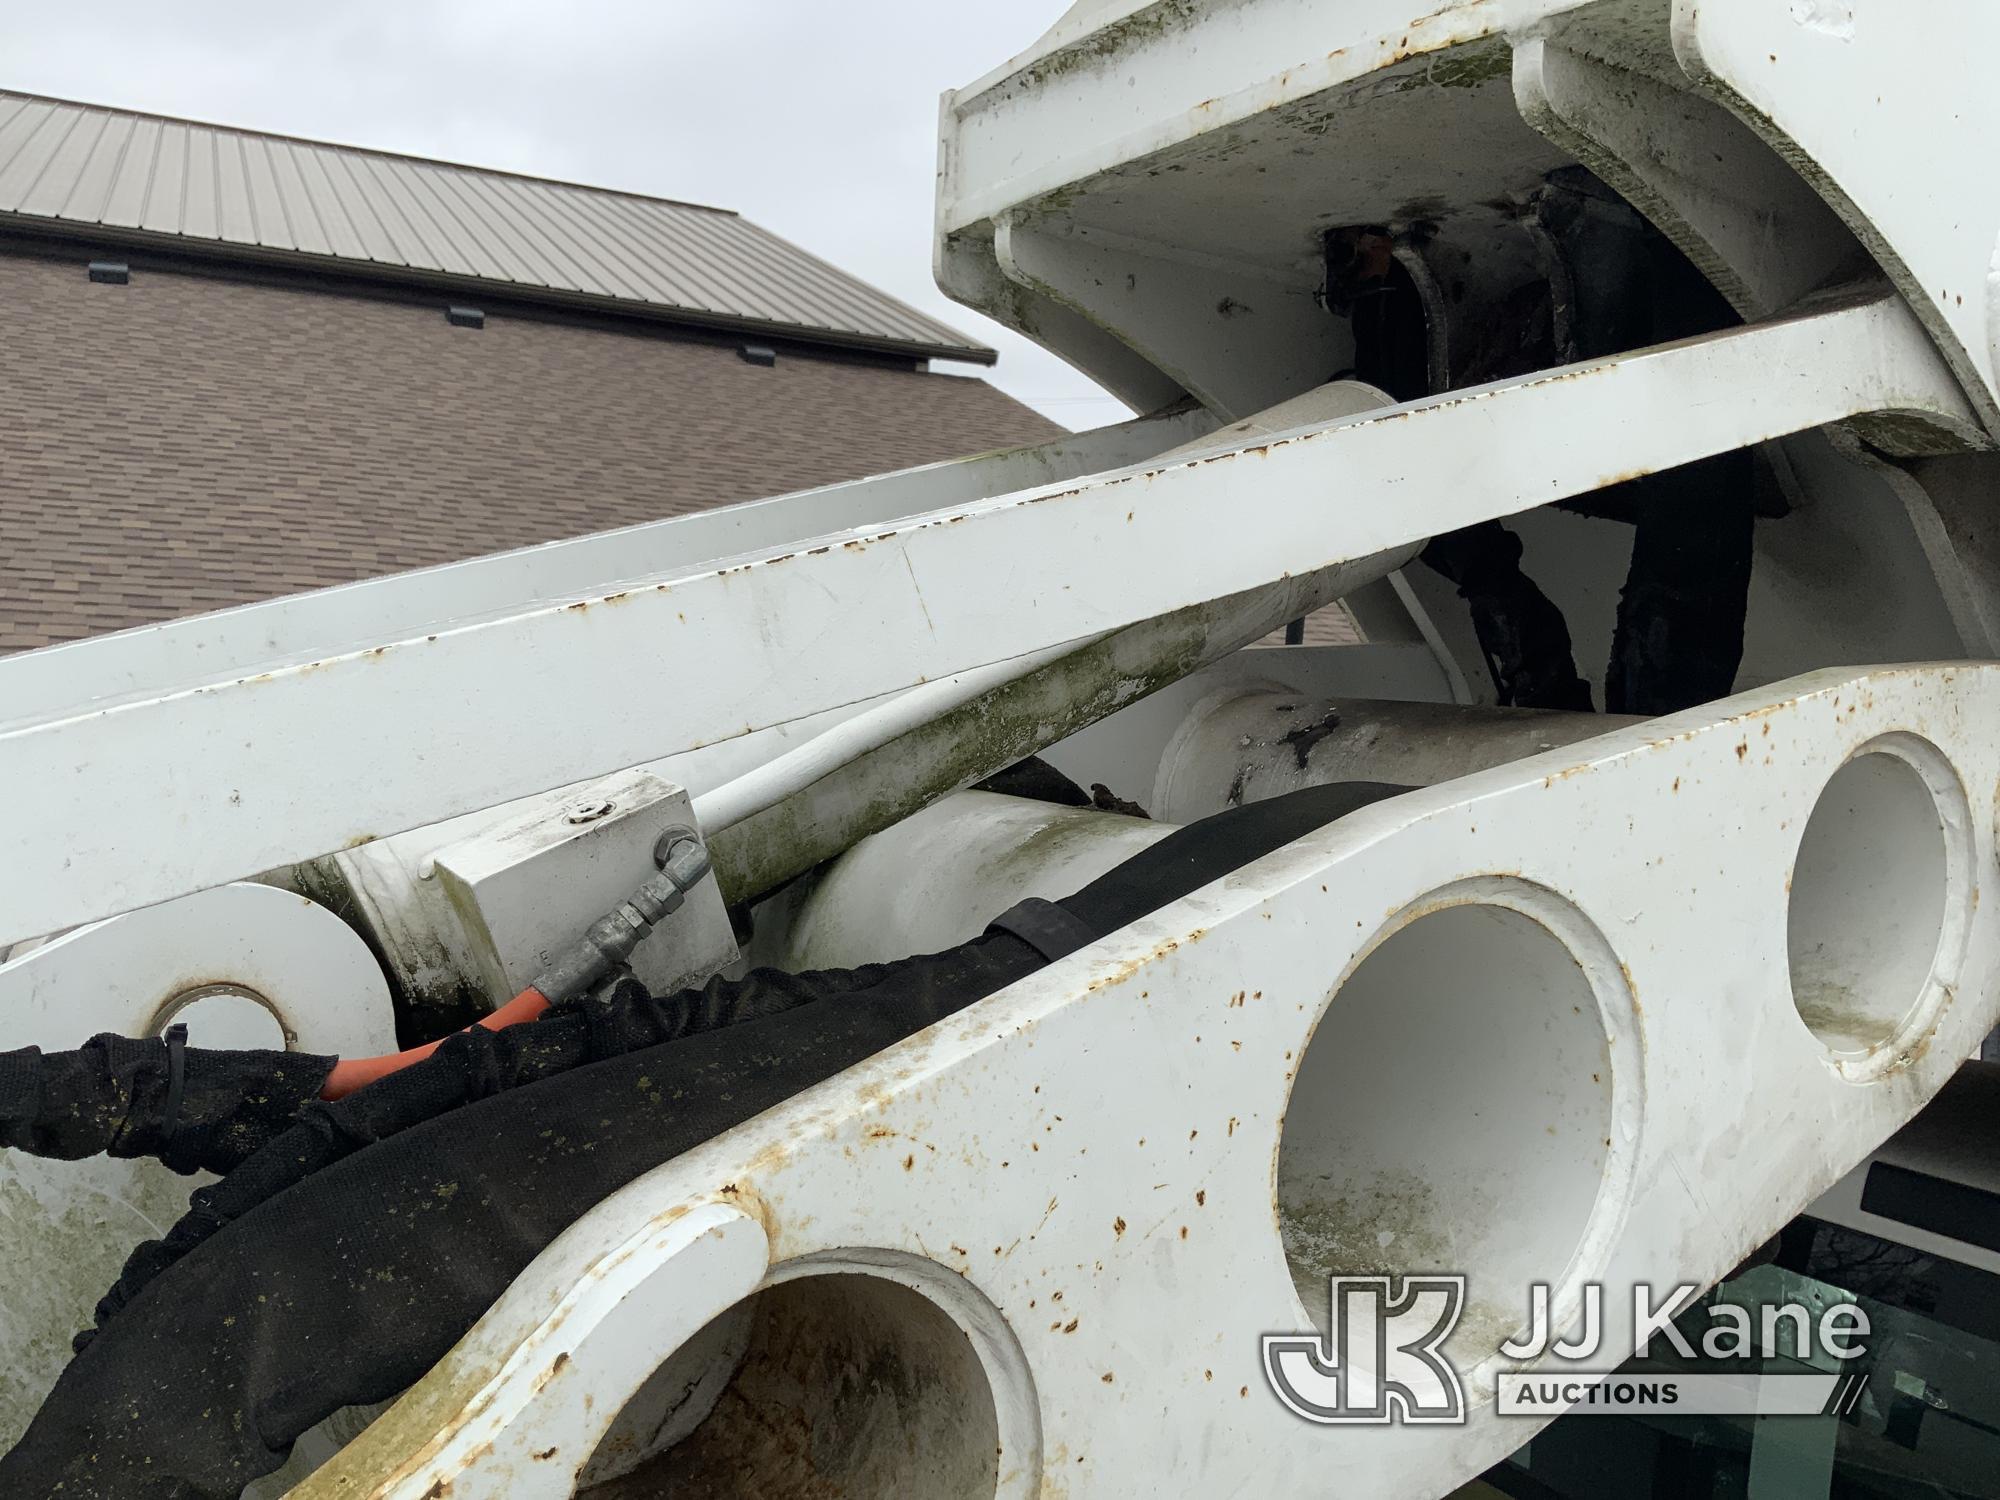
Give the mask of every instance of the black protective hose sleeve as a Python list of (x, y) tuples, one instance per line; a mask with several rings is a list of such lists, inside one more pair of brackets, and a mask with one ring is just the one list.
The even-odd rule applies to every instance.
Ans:
[(1731, 694), (1743, 655), (1749, 591), (1755, 553), (1756, 475), (1752, 453), (1741, 450), (1652, 475), (1630, 484), (1629, 517), (1636, 527), (1628, 575), (1620, 597), (1606, 683), (1607, 712), (1661, 716)]
[[(38, 1156), (72, 1160), (103, 1153), (126, 1158), (157, 1156), (177, 1172), (229, 1172), (287, 1127), (307, 1101), (316, 1096), (336, 1059), (311, 1054), (186, 1048), (181, 1053), (182, 1087), (177, 1116), (172, 1109), (173, 1066), (170, 1045), (160, 1038), (127, 1038), (104, 1033), (72, 1051), (45, 1052), (35, 1047), (0, 1053), (0, 1144)], [(171, 1114), (177, 1121), (170, 1140), (167, 1126)]]
[(564, 1077), (501, 1092), (337, 1160), (170, 1266), (71, 1363), (21, 1441), (0, 1460), (0, 1494), (11, 1500), (234, 1500), (247, 1482), (276, 1467), (297, 1436), (333, 1410), (388, 1399), (435, 1363), (547, 1243), (588, 1207), (636, 1176), (1040, 966), (1040, 959), (1016, 939), (986, 936), (939, 957), (878, 968), (883, 984), (580, 1066)]
[[(493, 1032), (474, 1027), (447, 1038), (432, 1056), (337, 1101), (313, 1101), (300, 1110), (296, 1124), (222, 1181), (192, 1193), (188, 1212), (163, 1239), (140, 1244), (95, 1310), (99, 1331), (160, 1273), (246, 1213), (357, 1151), (468, 1104), (592, 1063), (781, 1014), (815, 1001), (864, 995), (888, 983), (934, 990), (954, 971), (961, 949), (879, 965), (796, 974), (761, 968), (738, 980), (714, 978), (702, 988), (656, 998), (627, 973), (612, 986), (550, 1010), (542, 1019)], [(1307, 789), (1200, 821), (1177, 831), (1057, 905), (1080, 935), (1106, 934), (1323, 824), (1408, 788), (1376, 783), (1338, 783)], [(81, 1352), (96, 1330), (83, 1330), (73, 1343)]]
[(1572, 641), (1562, 612), (1520, 568), (1523, 550), (1520, 538), (1499, 523), (1489, 521), (1433, 538), (1420, 555), (1421, 562), (1454, 584), (1469, 607), (1476, 636), (1494, 678), (1497, 700), (1501, 705), (1591, 712), (1591, 688), (1576, 672)]
[(1410, 790), (1406, 786), (1364, 782), (1340, 782), (1304, 789), (1233, 809), (1183, 826), (1059, 903), (1092, 930), (1105, 935), (1352, 812)]
[[(243, 1215), (179, 1261), (168, 1255), (68, 1368), (19, 1444), (0, 1461), (0, 1493), (21, 1499), (147, 1496), (151, 1500), (221, 1500), (277, 1465), (296, 1436), (337, 1408), (388, 1398), (430, 1368), (554, 1236), (623, 1183), (1042, 967), (1041, 955), (1012, 935), (992, 932), (946, 952), (868, 968), (792, 976), (765, 972), (659, 1000), (627, 989), (495, 1035), (455, 1037), (429, 1059), (331, 1106), (317, 1106), (220, 1187)], [(1253, 805), (1178, 831), (1061, 904), (1086, 925), (1106, 933), (1400, 787), (1332, 785)], [(303, 1181), (282, 1157), (302, 1149), (324, 1153)], [(264, 1202), (248, 1187), (291, 1182)]]
[[(312, 1097), (293, 1108), (289, 1125), (219, 1182), (195, 1190), (186, 1213), (162, 1239), (143, 1242), (130, 1254), (118, 1280), (95, 1307), (95, 1323), (100, 1329), (158, 1274), (247, 1212), (353, 1153), (461, 1106), (598, 1061), (790, 1009), (805, 1002), (865, 987), (888, 966), (801, 976), (763, 969), (738, 980), (712, 979), (704, 988), (656, 998), (627, 973), (600, 991), (551, 1009), (543, 1018), (495, 1032), (475, 1026), (447, 1037), (430, 1057), (333, 1102)], [(95, 1329), (78, 1332), (73, 1346), (80, 1351), (94, 1338)]]

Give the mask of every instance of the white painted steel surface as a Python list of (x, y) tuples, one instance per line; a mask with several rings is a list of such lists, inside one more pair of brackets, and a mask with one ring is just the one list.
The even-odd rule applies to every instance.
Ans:
[(2000, 98), (1969, 63), (2000, 54), (2000, 11), (1980, 0), (1932, 0), (1919, 7), (1892, 0), (1733, 0), (1721, 5), (1674, 0), (1672, 37), (1675, 56), (1695, 85), (1711, 90), (1784, 154), (1866, 242), (1931, 329), (1988, 421), (2000, 428), (2000, 189), (1985, 146), (2000, 130)]
[(1585, 164), (1673, 240), (1747, 318), (1767, 316), (1831, 282), (1866, 272), (1868, 262), (1832, 210), (1775, 151), (1720, 105), (1686, 88), (1633, 69), (1625, 57), (1606, 61), (1536, 37), (1517, 44), (1512, 60), (1515, 101), (1525, 121)]
[(78, 641), (5, 658), (7, 691), (0, 703), (0, 730), (86, 704), (101, 709), (355, 651), (389, 640), (410, 639), (513, 612), (528, 604), (611, 594), (632, 580), (743, 556), (806, 536), (882, 523), (947, 504), (961, 504), (1132, 464), (1214, 429), (1215, 419), (1185, 405), (1168, 412), (1034, 445), (920, 467), (426, 569), (415, 570)]
[[(112, 709), (79, 704), (0, 733), (0, 783), (44, 790), (17, 810), (16, 858), (0, 868), (0, 939), (29, 936), (922, 681), (1128, 624), (1290, 574), (1334, 566), (1482, 519), (1508, 515), (1651, 470), (1870, 411), (1908, 412), (1955, 430), (1972, 419), (1936, 353), (1899, 300), (1878, 298), (1342, 421), (1159, 469), (1143, 467), (758, 553), (722, 569), (637, 581), (629, 588)], [(502, 719), (486, 695), (525, 690), (536, 711)], [(1190, 547), (1225, 507), (1235, 526), (1227, 546)], [(648, 693), (630, 692), (637, 662), (645, 661)], [(1755, 385), (1756, 404), (1717, 395)], [(1107, 575), (1097, 559), (1113, 551), (1123, 566)], [(1018, 590), (1031, 587), (1036, 608), (1018, 608)]]
[[(697, 829), (685, 791), (647, 772), (633, 770), (561, 796), (544, 798), (436, 851), (430, 858), (431, 874), (457, 919), (451, 936), (465, 941), (473, 973), (497, 1003), (510, 1000), (543, 976), (600, 916), (613, 910), (656, 873), (659, 842), (669, 829)], [(668, 994), (703, 982), (739, 957), (731, 922), (713, 875), (706, 875), (684, 894), (682, 904), (639, 942), (625, 962), (653, 993)]]
[[(685, 1214), (660, 1216), (626, 1237), (589, 1236), (593, 1274), (576, 1280), (540, 1335), (514, 1350), (495, 1381), (480, 1391), (481, 1422), (446, 1439), (417, 1466), (427, 1478), (415, 1493), (439, 1484), (457, 1488), (466, 1470), (487, 1463), (522, 1478), (487, 1490), (495, 1496), (529, 1490), (569, 1497), (575, 1480), (620, 1409), (601, 1400), (606, 1391), (634, 1392), (658, 1364), (653, 1340), (675, 1348), (757, 1288), (768, 1270), (769, 1245), (756, 1218), (729, 1204), (707, 1204)], [(557, 1257), (573, 1249), (574, 1228), (544, 1254)], [(554, 1420), (566, 1434), (563, 1442), (550, 1445), (544, 1419)], [(325, 1482), (317, 1476), (291, 1493), (308, 1494)], [(557, 1487), (535, 1482), (546, 1475)]]
[[(189, 1023), (192, 1046), (270, 1045), (273, 1032), (295, 1051), (366, 1056), (395, 1049), (395, 1026), (384, 976), (358, 935), (322, 906), (265, 885), (232, 884), (77, 929), (0, 966), (0, 1037), (9, 1048), (73, 1049), (100, 1032), (146, 1037), (177, 1019)], [(20, 1273), (0, 1305), (0, 1446), (16, 1440), (69, 1356), (69, 1343), (140, 1240), (160, 1237), (186, 1209), (188, 1191), (206, 1178), (182, 1179), (155, 1162), (107, 1158), (65, 1163), (0, 1150), (0, 1258)], [(203, 1023), (215, 1008), (196, 998), (219, 991), (237, 996), (220, 1032)], [(242, 1025), (245, 1009), (267, 1019), (263, 1027)]]
[(353, 1053), (393, 1038), (393, 1020), (382, 975), (366, 948), (347, 926), (308, 898), (261, 884), (236, 882), (68, 932), (0, 966), (0, 1018), (10, 1045), (69, 1048), (102, 1031), (147, 1036), (170, 1022), (186, 998), (217, 984), (244, 986), (262, 997), (297, 1050)]
[(1055, 52), (1035, 53), (945, 97), (938, 226), (941, 239), (1094, 175), (1161, 153), (1194, 137), (1241, 127), (1287, 104), (1314, 97), (1402, 62), (1536, 26), (1588, 6), (1591, 0), (1460, 0), (1440, 6), (1425, 0), (1270, 0), (1236, 7), (1165, 2), (1137, 7), (1107, 31), (1076, 38)]
[(945, 799), (856, 845), (826, 869), (788, 923), (788, 944), (782, 967), (798, 972), (888, 962), (916, 953), (939, 952), (979, 936), (993, 918), (1029, 896), (1059, 901), (1175, 831), (1179, 824), (975, 791)]
[[(1377, 805), (1213, 885), (669, 1164), (605, 1202), (524, 1275), (441, 1367), (300, 1494), (419, 1498), (444, 1472), (426, 1455), (453, 1451), (466, 1493), (564, 1497), (589, 1433), (562, 1403), (515, 1410), (503, 1454), (482, 1452), (494, 1396), (571, 1347), (563, 1311), (601, 1276), (635, 1277), (635, 1247), (686, 1216), (738, 1209), (763, 1227), (773, 1281), (806, 1273), (816, 1261), (932, 1268), (928, 1295), (975, 1340), (997, 1405), (1029, 1414), (1003, 1443), (996, 1494), (1154, 1495), (1165, 1473), (1188, 1493), (1340, 1487), (1383, 1498), (1440, 1495), (1531, 1437), (1534, 1424), (1493, 1415), (1494, 1348), (1525, 1316), (1525, 1272), (1557, 1282), (1559, 1307), (1587, 1278), (1606, 1282), (1611, 1351), (1630, 1341), (1628, 1285), (1718, 1278), (1916, 1111), (1997, 1019), (1993, 801), (2000, 774), (2000, 667), (1947, 666), (1827, 672)], [(1335, 1268), (1467, 1272), (1476, 1311), (1455, 1339), (1475, 1408), (1465, 1428), (1306, 1430), (1262, 1387), (1257, 1335), (1315, 1326), (1299, 1288)], [(1835, 851), (1864, 880), (1926, 893), (1929, 922), (1874, 929), (1884, 955), (1864, 1049), (1831, 1049), (1801, 1020), (1786, 941), (1802, 838), (1841, 768), (1880, 756), (1927, 795), (1850, 822)], [(1409, 989), (1365, 982), (1401, 932), (1470, 922)], [(1511, 1017), (1473, 1057), (1408, 1028), (1447, 1000)], [(1324, 1205), (1351, 1198), (1399, 1232), (1360, 1249), (1309, 1232)], [(671, 1343), (636, 1325), (591, 1334), (667, 1354)], [(664, 1248), (651, 1263), (674, 1286), (685, 1274)], [(1335, 1173), (1315, 1192), (1297, 1165)], [(555, 1448), (546, 1468), (512, 1458)]]
[(691, 814), (705, 833), (732, 827), (768, 810), (833, 773), (942, 716), (1060, 659), (1069, 649), (1058, 646), (1015, 660), (960, 673), (915, 687), (878, 706), (846, 720), (752, 770), (701, 795), (695, 802)]
[(1184, 824), (1244, 803), (1260, 801), (1310, 786), (1348, 780), (1425, 787), (1594, 737), (1637, 720), (1628, 716), (1369, 700), (1355, 695), (1324, 698), (1278, 688), (1230, 684), (1195, 704), (1166, 744), (1145, 803), (1154, 815)]
[[(1550, 503), (1705, 456), (1800, 433), (1776, 458), (1788, 517), (1759, 529), (1742, 684), (1824, 663), (1985, 653), (1994, 633), (1986, 424), (1996, 417), (1996, 196), (1983, 160), (1988, 89), (1934, 78), (1938, 59), (2000, 48), (1986, 9), (1954, 0), (1918, 21), (1890, 0), (1464, 0), (1419, 8), (1403, 0), (1085, 1), (1023, 55), (943, 102), (937, 257), (940, 283), (1154, 408), (1191, 392), (1206, 404), (1077, 438), (0, 661), (0, 785), (17, 789), (0, 881), (0, 944), (335, 850), (367, 903), (394, 912), (447, 832), (389, 836), (662, 757), (703, 757), (702, 791), (871, 702), (910, 707), (1104, 633), (1310, 578), (1369, 597), (1402, 641), (1380, 670), (1418, 697), (1479, 692), (1469, 622), (1448, 589), (1388, 575), (1431, 535), (1512, 516), (1555, 602), (1603, 635), (1624, 546)], [(664, 1166), (597, 1207), (545, 1253), (434, 1371), (299, 1495), (568, 1497), (619, 1430), (721, 1435), (750, 1490), (783, 1489), (789, 1427), (817, 1431), (811, 1384), (777, 1402), (751, 1376), (779, 1334), (841, 1367), (898, 1369), (931, 1398), (905, 1443), (850, 1444), (871, 1493), (1029, 1496), (1308, 1491), (1435, 1497), (1517, 1447), (1535, 1428), (1494, 1415), (1491, 1389), (1531, 1280), (1605, 1282), (1615, 1353), (1630, 1284), (1715, 1280), (1907, 1121), (2000, 1018), (1993, 806), (2000, 797), (2000, 666), (1836, 667), (1383, 802), (1176, 904)], [(1332, 380), (1351, 350), (1321, 304), (1329, 226), (1474, 221), (1519, 237), (1524, 200), (1573, 161), (1617, 187), (1702, 267), (1756, 325), (1359, 415), (1214, 430)], [(958, 938), (1027, 889), (1046, 895), (1161, 831), (974, 796), (942, 804), (846, 854), (791, 934), (797, 961), (853, 961)], [(1465, 1272), (1474, 1307), (1454, 1340), (1475, 1405), (1464, 1429), (1308, 1432), (1262, 1386), (1260, 1334), (1308, 1330), (1332, 1270)], [(1179, 817), (1295, 780), (1274, 735), (1201, 698), (1265, 686), (1248, 652), (1050, 751)], [(892, 775), (898, 740), (849, 777), (779, 778), (814, 827), (836, 822)], [(178, 901), (49, 945), (40, 973), (106, 957)], [(1367, 673), (1272, 666), (1271, 681), (1336, 697)], [(103, 178), (103, 162), (66, 136), (42, 160)], [(789, 763), (815, 774), (840, 738)]]

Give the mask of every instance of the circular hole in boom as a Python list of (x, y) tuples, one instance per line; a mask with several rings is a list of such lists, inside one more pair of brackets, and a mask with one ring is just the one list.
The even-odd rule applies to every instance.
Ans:
[(956, 1500), (993, 1496), (998, 1483), (998, 1419), (991, 1385), (971, 1340), (935, 1302), (906, 1286), (872, 1274), (840, 1273), (806, 1277), (770, 1287), (713, 1320), (662, 1366), (620, 1414), (581, 1477), (578, 1494), (594, 1500), (724, 1500), (806, 1500), (883, 1500), (911, 1495)]
[(151, 1030), (158, 1035), (175, 1022), (187, 1025), (189, 1046), (214, 1049), (252, 1049), (284, 1051), (297, 1039), (289, 1035), (282, 1019), (264, 996), (245, 986), (225, 983), (200, 986), (181, 993), (161, 1007)]
[(1901, 755), (1875, 750), (1854, 757), (1827, 782), (1804, 830), (1790, 881), (1787, 933), (1791, 994), (1800, 1019), (1836, 1058), (1855, 1058), (1883, 1049), (1909, 1029), (1934, 990), (1932, 980), (1948, 911), (1950, 853), (1937, 799), (1919, 768)]
[(1540, 922), (1508, 907), (1469, 903), (1434, 909), (1395, 930), (1368, 952), (1331, 998), (1300, 1063), (1283, 1126), (1277, 1168), (1278, 1215), (1284, 1249), (1301, 1302), (1319, 1327), (1328, 1326), (1330, 1276), (1458, 1274), (1467, 1278), (1465, 1308), (1448, 1345), (1463, 1369), (1489, 1356), (1524, 1324), (1531, 1284), (1562, 1282), (1585, 1237), (1611, 1152), (1612, 1074), (1607, 1035), (1592, 986), (1566, 944)]

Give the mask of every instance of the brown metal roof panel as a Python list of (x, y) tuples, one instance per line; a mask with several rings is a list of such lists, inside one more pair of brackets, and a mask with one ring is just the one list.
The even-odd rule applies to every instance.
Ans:
[(504, 247), (493, 238), (484, 221), (484, 216), (470, 211), (465, 203), (444, 191), (440, 174), (435, 169), (410, 165), (398, 174), (429, 220), (444, 235), (454, 254), (464, 263), (475, 268), (470, 274), (497, 281), (516, 282), (520, 280)]
[(218, 202), (220, 192), (215, 131), (191, 125), (187, 132), (178, 223), (172, 232), (207, 239), (222, 239), (220, 210)]
[(451, 273), (501, 281), (513, 280), (473, 233), (450, 210), (423, 175), (423, 170), (413, 163), (385, 160), (378, 163), (400, 206), (433, 249), (443, 269)]
[(579, 291), (592, 296), (607, 296), (636, 301), (648, 301), (647, 287), (612, 249), (581, 230), (550, 184), (485, 177), (474, 174), (471, 180), (507, 199), (526, 223), (534, 225), (536, 245), (547, 253), (536, 261), (537, 278), (555, 285), (557, 265), (566, 266)]
[(572, 256), (563, 254), (539, 223), (536, 215), (521, 204), (509, 181), (484, 174), (462, 172), (451, 179), (453, 189), (480, 206), (495, 229), (514, 248), (523, 268), (523, 280), (539, 278), (554, 287), (574, 291), (584, 291), (588, 278)]
[(746, 241), (745, 253), (765, 257), (771, 265), (773, 278), (779, 285), (793, 283), (824, 305), (844, 310), (853, 326), (885, 326), (914, 339), (932, 341), (953, 336), (943, 326), (910, 312), (907, 308), (833, 267), (803, 254), (796, 246), (753, 224), (742, 224), (739, 231)]
[(248, 200), (255, 228), (255, 243), (265, 247), (296, 250), (302, 248), (281, 193), (270, 156), (269, 144), (259, 138), (238, 136)]
[(615, 195), (571, 194), (565, 204), (589, 225), (595, 238), (617, 247), (623, 259), (639, 269), (660, 294), (653, 299), (665, 304), (752, 317), (758, 303), (751, 290), (726, 263), (709, 259), (659, 232), (651, 232), (629, 216), (626, 204)]
[(586, 196), (554, 182), (531, 182), (468, 171), (466, 182), (485, 188), (506, 202), (510, 221), (535, 231), (536, 243), (549, 248), (541, 266), (549, 284), (560, 284), (555, 277), (567, 273), (583, 293), (672, 306), (679, 300), (673, 285), (657, 277), (644, 259), (613, 234), (607, 234)]
[[(840, 289), (832, 283), (815, 284), (802, 276), (780, 256), (772, 254), (768, 243), (755, 235), (743, 236), (728, 251), (737, 262), (757, 269), (765, 303), (795, 309), (800, 321), (835, 330), (858, 331), (856, 325), (866, 321), (856, 308), (840, 295)], [(892, 323), (880, 325), (893, 334), (902, 331)]]
[(70, 107), (53, 107), (37, 117), (31, 129), (0, 173), (0, 206), (16, 212), (32, 192), (62, 145), (83, 117), (83, 112)]
[(292, 161), (330, 254), (349, 259), (369, 259), (368, 247), (350, 214), (349, 207), (317, 148), (288, 143)]
[(915, 341), (948, 342), (961, 338), (953, 330), (920, 314), (777, 235), (753, 223), (739, 219), (722, 231), (736, 240), (742, 254), (768, 266), (773, 285), (796, 288), (800, 296), (824, 308), (843, 310), (853, 325), (888, 327)]
[(255, 206), (252, 201), (243, 139), (233, 132), (213, 132), (213, 139), (217, 189), (216, 194), (218, 234), (221, 239), (235, 244), (256, 245), (261, 243)]
[(438, 270), (436, 262), (387, 189), (369, 158), (351, 153), (335, 152), (334, 157), (361, 204), (387, 244), (389, 252), (373, 257), (384, 264), (398, 264)]
[(463, 275), (477, 274), (470, 265), (456, 255), (446, 239), (414, 200), (406, 183), (402, 181), (394, 163), (367, 156), (354, 157), (356, 179), (365, 180), (373, 189), (369, 200), (381, 214), (393, 215), (392, 234), (411, 265)]
[[(811, 296), (802, 296), (774, 273), (771, 265), (746, 258), (732, 232), (744, 222), (736, 216), (700, 215), (669, 211), (659, 215), (660, 238), (719, 288), (728, 288), (733, 294), (733, 310), (775, 322), (795, 322), (807, 327), (832, 328), (826, 307)], [(645, 205), (633, 205), (634, 212), (642, 212)]]
[[(0, 181), (7, 180), (16, 159), (52, 112), (52, 106), (40, 101), (21, 101), (19, 108), (0, 124)], [(0, 209), (11, 209), (16, 201), (14, 196), (0, 198)]]
[(271, 140), (264, 142), (271, 176), (271, 188), (279, 203), (295, 247), (304, 252), (323, 255), (337, 253), (303, 176), (299, 152), (288, 142)]
[(620, 218), (610, 206), (569, 195), (563, 198), (564, 209), (578, 222), (594, 244), (606, 247), (649, 288), (647, 299), (658, 305), (712, 312), (723, 315), (744, 315), (746, 292), (732, 281), (729, 270), (708, 265), (673, 245), (647, 235)]
[(430, 272), (765, 325), (785, 326), (886, 347), (991, 359), (984, 346), (726, 211), (528, 177), (0, 92), (0, 211), (78, 224), (94, 223), (312, 257), (363, 260), (389, 271)]
[(118, 227), (134, 228), (141, 227), (163, 129), (160, 121), (139, 117), (132, 122), (132, 128), (120, 154), (115, 172), (99, 215), (99, 222)]
[(535, 182), (514, 184), (536, 205), (551, 233), (583, 257), (585, 268), (591, 273), (583, 290), (594, 294), (645, 302), (661, 300), (657, 295), (659, 288), (645, 277), (626, 254), (594, 229), (567, 200), (567, 196), (557, 185)]
[(761, 226), (748, 221), (737, 221), (734, 232), (762, 246), (764, 252), (793, 276), (822, 295), (853, 309), (857, 316), (872, 323), (898, 327), (913, 340), (935, 343), (963, 342), (963, 334), (923, 314)]
[(737, 297), (720, 277), (699, 272), (686, 258), (672, 253), (619, 212), (619, 196), (574, 189), (555, 189), (565, 211), (593, 240), (615, 254), (621, 267), (625, 267), (647, 287), (647, 300), (660, 306), (741, 314)]
[[(793, 320), (762, 297), (753, 272), (717, 254), (713, 240), (702, 233), (702, 221), (695, 216), (669, 212), (651, 216), (652, 223), (631, 229), (652, 245), (652, 252), (672, 277), (690, 288), (685, 299), (689, 306), (707, 306), (716, 311), (744, 316), (775, 313), (780, 322)], [(643, 205), (619, 205), (620, 209), (631, 215), (644, 214)]]
[(130, 117), (106, 117), (87, 139), (80, 129), (65, 147), (66, 152), (82, 151), (82, 160), (53, 164), (44, 181), (23, 204), (23, 212), (42, 212), (37, 203), (45, 203), (59, 191), (63, 195), (52, 212), (63, 218), (98, 223), (134, 123)]
[(483, 252), (496, 266), (501, 277), (512, 282), (533, 282), (539, 279), (527, 256), (502, 219), (492, 213), (488, 205), (470, 196), (462, 185), (465, 174), (452, 174), (434, 169), (422, 169), (420, 174), (426, 188), (439, 202), (440, 206), (465, 233), (477, 241)]
[(189, 127), (178, 123), (165, 123), (163, 127), (141, 220), (140, 227), (152, 232), (176, 234), (180, 232), (186, 181)]
[(331, 223), (336, 209), (340, 222), (345, 225), (357, 248), (343, 253), (361, 259), (378, 262), (394, 262), (400, 260), (400, 253), (359, 182), (342, 156), (328, 148), (312, 147), (301, 159), (323, 174), (328, 187), (332, 208), (322, 217)]
[[(805, 285), (783, 265), (761, 253), (761, 242), (754, 236), (744, 236), (745, 221), (738, 218), (684, 222), (683, 230), (707, 263), (731, 267), (732, 276), (751, 288), (750, 299), (754, 306), (769, 310), (781, 321), (789, 319), (807, 326), (845, 330), (855, 321), (824, 288)], [(886, 334), (895, 332), (885, 324), (867, 325)]]

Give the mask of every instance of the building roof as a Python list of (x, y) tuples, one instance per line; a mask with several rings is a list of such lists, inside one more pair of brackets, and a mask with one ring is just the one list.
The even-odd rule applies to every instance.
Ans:
[(437, 307), (415, 299), (342, 295), (282, 278), (239, 278), (134, 266), (129, 285), (92, 283), (74, 255), (0, 252), (0, 311), (9, 377), (0, 394), (0, 654), (367, 577), (713, 508), (722, 504), (1059, 436), (1062, 429), (981, 379), (806, 347), (781, 349), (768, 367), (743, 360), (735, 344), (620, 320), (489, 313), (481, 330), (452, 326)]
[(421, 284), (493, 287), (538, 300), (856, 347), (991, 364), (995, 352), (730, 211), (507, 173), (23, 94), (0, 92), (0, 228), (295, 265)]

